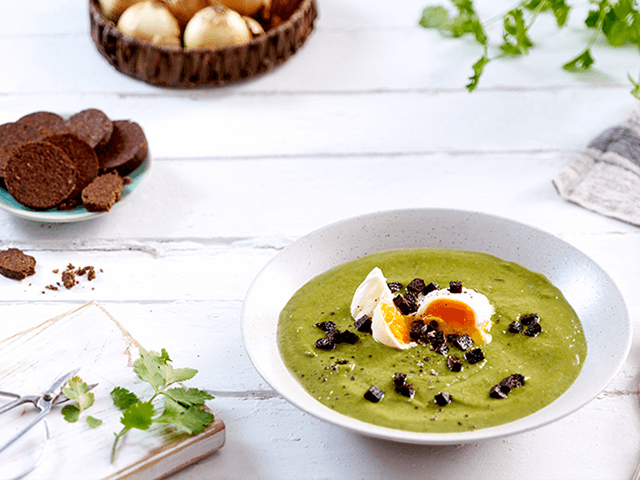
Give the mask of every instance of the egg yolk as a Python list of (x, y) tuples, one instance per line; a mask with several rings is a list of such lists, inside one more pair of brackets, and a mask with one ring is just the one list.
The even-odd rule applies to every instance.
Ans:
[(491, 325), (489, 321), (481, 332), (476, 323), (476, 316), (474, 310), (464, 302), (449, 298), (441, 298), (432, 300), (426, 308), (424, 313), (425, 317), (433, 317), (438, 323), (444, 334), (460, 334), (465, 333), (469, 335), (474, 342), (482, 344), (486, 342), (482, 334), (487, 333)]
[(392, 303), (382, 302), (380, 306), (385, 323), (387, 323), (392, 334), (400, 343), (407, 344), (411, 343), (409, 322), (407, 318), (400, 313)]
[(441, 319), (448, 325), (459, 328), (470, 327), (475, 327), (476, 323), (475, 313), (467, 304), (461, 301), (447, 298), (434, 299), (427, 307), (425, 311), (425, 315), (436, 317)]

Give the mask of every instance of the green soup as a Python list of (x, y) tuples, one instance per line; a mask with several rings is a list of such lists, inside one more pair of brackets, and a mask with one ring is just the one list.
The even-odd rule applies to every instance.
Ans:
[[(579, 319), (560, 291), (542, 275), (487, 254), (447, 249), (412, 249), (387, 251), (366, 256), (334, 268), (311, 280), (296, 292), (281, 312), (278, 325), (279, 348), (285, 364), (313, 398), (335, 411), (372, 424), (403, 430), (434, 433), (467, 431), (507, 423), (528, 415), (553, 402), (576, 380), (586, 356), (586, 342)], [(376, 342), (371, 334), (356, 332), (360, 339), (354, 344), (340, 343), (332, 350), (315, 349), (315, 342), (326, 334), (314, 324), (330, 320), (336, 323), (338, 329), (355, 332), (350, 306), (355, 290), (374, 267), (380, 267), (388, 282), (401, 282), (404, 286), (417, 277), (447, 288), (450, 281), (461, 281), (466, 288), (475, 289), (486, 296), (494, 307), (492, 342), (477, 346), (485, 353), (485, 360), (472, 365), (464, 359), (462, 351), (450, 346), (449, 354), (463, 361), (463, 370), (455, 374), (447, 366), (446, 357), (434, 352), (427, 343), (401, 351)], [(512, 333), (506, 329), (511, 322), (528, 313), (539, 314), (542, 333), (535, 337)], [(521, 374), (527, 378), (525, 385), (511, 390), (506, 399), (496, 399), (489, 396), (490, 389), (510, 374)], [(410, 399), (394, 391), (392, 377), (396, 372), (405, 373), (416, 394)], [(366, 400), (363, 394), (374, 384), (385, 392), (384, 398), (376, 404)], [(452, 402), (444, 407), (437, 406), (433, 397), (440, 392), (451, 394)]]

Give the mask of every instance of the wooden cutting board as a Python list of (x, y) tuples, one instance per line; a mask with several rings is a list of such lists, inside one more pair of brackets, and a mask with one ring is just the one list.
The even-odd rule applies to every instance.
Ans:
[[(176, 471), (221, 448), (225, 441), (225, 425), (216, 415), (214, 423), (201, 434), (189, 437), (163, 425), (153, 425), (148, 431), (130, 430), (119, 443), (115, 463), (109, 463), (115, 433), (121, 430), (120, 411), (114, 407), (109, 394), (116, 385), (126, 388), (142, 398), (149, 398), (152, 388), (139, 380), (133, 371), (133, 363), (139, 356), (138, 350), (140, 346), (122, 326), (99, 304), (92, 302), (77, 309), (49, 320), (40, 325), (0, 342), (0, 390), (27, 395), (40, 393), (58, 377), (78, 367), (78, 375), (88, 384), (96, 383), (94, 405), (82, 413), (80, 420), (73, 424), (63, 419), (59, 405), (46, 417), (46, 425), (42, 422), (34, 427), (26, 438), (0, 455), (0, 478), (11, 478), (41, 454), (47, 429), (50, 436), (37, 467), (25, 478), (30, 479), (83, 479), (158, 479)], [(0, 416), (0, 443), (37, 411), (33, 406), (17, 408)], [(92, 429), (84, 422), (87, 414), (104, 421), (99, 427)], [(187, 367), (176, 359), (172, 357), (174, 368)], [(0, 405), (11, 399), (0, 397)]]

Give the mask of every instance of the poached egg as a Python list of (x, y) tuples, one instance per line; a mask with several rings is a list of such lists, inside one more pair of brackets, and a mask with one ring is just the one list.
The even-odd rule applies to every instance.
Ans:
[(355, 291), (351, 306), (352, 317), (357, 320), (364, 315), (372, 317), (372, 334), (375, 340), (392, 348), (405, 349), (414, 347), (418, 344), (412, 340), (409, 334), (411, 323), (421, 318), (426, 324), (435, 320), (444, 334), (468, 334), (475, 343), (482, 344), (491, 342), (490, 330), (494, 324), (490, 320), (495, 311), (486, 296), (474, 290), (463, 288), (461, 293), (453, 293), (448, 290), (435, 290), (419, 299), (418, 311), (409, 315), (403, 315), (393, 302), (394, 295), (388, 287), (387, 281), (380, 268), (375, 267)]

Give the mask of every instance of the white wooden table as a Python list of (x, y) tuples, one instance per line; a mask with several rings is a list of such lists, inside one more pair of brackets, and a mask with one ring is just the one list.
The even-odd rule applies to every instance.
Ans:
[[(0, 124), (34, 111), (76, 112), (89, 107), (101, 108), (112, 118), (132, 118), (144, 127), (156, 164), (145, 190), (127, 205), (96, 220), (71, 224), (49, 224), (25, 221), (0, 211), (0, 248), (17, 247), (38, 258), (38, 272), (21, 283), (0, 277), (1, 338), (96, 299), (141, 343), (150, 349), (166, 348), (176, 363), (200, 370), (194, 383), (216, 395), (210, 406), (226, 422), (227, 440), (222, 450), (173, 475), (174, 479), (251, 478), (629, 479), (640, 457), (639, 338), (636, 332), (631, 353), (619, 375), (597, 399), (561, 421), (525, 434), (480, 443), (443, 447), (425, 447), (390, 443), (359, 436), (303, 414), (270, 389), (252, 367), (241, 341), (240, 314), (245, 291), (262, 267), (286, 245), (317, 228), (359, 214), (396, 208), (441, 207), (476, 210), (513, 219), (553, 233), (588, 254), (612, 276), (624, 295), (636, 327), (640, 327), (640, 229), (599, 215), (560, 199), (550, 181), (597, 133), (627, 117), (638, 103), (629, 93), (628, 73), (638, 77), (638, 49), (595, 46), (596, 67), (588, 74), (571, 74), (560, 66), (582, 51), (589, 37), (575, 14), (570, 27), (557, 33), (550, 19), (542, 19), (532, 34), (538, 45), (527, 57), (490, 64), (477, 91), (469, 95), (464, 86), (481, 49), (469, 41), (445, 39), (416, 25), (426, 0), (320, 0), (316, 29), (302, 50), (274, 72), (245, 83), (220, 88), (177, 90), (155, 88), (119, 74), (99, 56), (89, 36), (86, 0), (0, 0)], [(67, 264), (99, 266), (103, 271), (89, 288), (41, 292)], [(479, 5), (489, 17), (503, 8), (488, 0)]]

